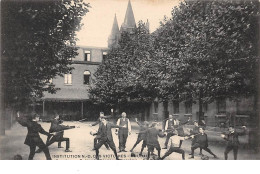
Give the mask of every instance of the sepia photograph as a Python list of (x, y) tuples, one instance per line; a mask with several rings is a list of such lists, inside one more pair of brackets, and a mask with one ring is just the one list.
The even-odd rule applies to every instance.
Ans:
[(259, 64), (260, 50), (260, 0), (0, 0), (1, 10), (0, 109), (0, 160), (233, 160), (260, 160), (260, 68)]

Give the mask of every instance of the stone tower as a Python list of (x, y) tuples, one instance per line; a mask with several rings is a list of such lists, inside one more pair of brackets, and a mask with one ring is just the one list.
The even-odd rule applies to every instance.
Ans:
[[(108, 46), (110, 49), (114, 47), (117, 47), (120, 37), (122, 32), (126, 31), (127, 32), (132, 32), (133, 30), (136, 26), (136, 24), (133, 11), (132, 8), (131, 1), (129, 0), (125, 16), (124, 21), (121, 26), (119, 31), (119, 28), (117, 20), (116, 15), (115, 15), (113, 24), (111, 33), (108, 39)], [(149, 23), (145, 24), (149, 27)]]
[(116, 14), (115, 15), (114, 20), (112, 28), (111, 33), (108, 39), (108, 47), (110, 48), (114, 47), (118, 45), (118, 42), (120, 37), (120, 33), (118, 24)]
[(129, 0), (128, 3), (128, 4), (124, 20), (123, 24), (121, 25), (120, 32), (126, 31), (131, 32), (136, 26), (136, 24), (133, 11), (132, 8), (131, 1)]

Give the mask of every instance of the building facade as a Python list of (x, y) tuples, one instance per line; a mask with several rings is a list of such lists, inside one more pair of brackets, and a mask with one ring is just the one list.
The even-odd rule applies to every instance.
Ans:
[(91, 85), (94, 78), (93, 75), (97, 69), (100, 64), (106, 56), (108, 48), (94, 47), (89, 47), (79, 46), (78, 52), (78, 56), (72, 59), (72, 65), (69, 65), (74, 68), (70, 74), (66, 74), (62, 77), (58, 76), (52, 79), (51, 83), (55, 84), (55, 87), (60, 88), (55, 94), (45, 93), (40, 103), (36, 108), (38, 113), (39, 113), (44, 117), (51, 117), (55, 113), (60, 114), (64, 119), (73, 120), (79, 120), (97, 114), (93, 108), (94, 106), (90, 101), (90, 97), (88, 91)]
[[(255, 109), (254, 97), (247, 98), (242, 98), (237, 101), (233, 101), (229, 99), (227, 99), (211, 102), (213, 103), (203, 104), (202, 111), (204, 115), (204, 119), (207, 125), (211, 126), (224, 127), (230, 124), (238, 126), (252, 124), (252, 121), (256, 119), (256, 116), (254, 111)], [(165, 113), (174, 115), (181, 120), (187, 120), (190, 116), (194, 120), (199, 120), (199, 106), (198, 101), (192, 102), (182, 102), (178, 103), (170, 101), (168, 101), (166, 107), (165, 107), (163, 102), (154, 101), (149, 108), (145, 116), (148, 117), (148, 112), (151, 118), (152, 119), (157, 120), (162, 120), (167, 119)]]

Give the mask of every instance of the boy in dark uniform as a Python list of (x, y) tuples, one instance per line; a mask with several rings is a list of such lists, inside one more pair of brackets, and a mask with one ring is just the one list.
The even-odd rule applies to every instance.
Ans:
[(31, 118), (20, 117), (20, 113), (18, 111), (17, 115), (17, 119), (18, 123), (25, 127), (27, 127), (28, 131), (24, 144), (28, 145), (30, 148), (30, 152), (28, 160), (33, 160), (35, 153), (36, 146), (37, 146), (41, 149), (42, 149), (45, 155), (47, 160), (51, 160), (51, 157), (48, 148), (44, 143), (40, 137), (39, 133), (43, 134), (49, 137), (53, 136), (52, 135), (44, 130), (41, 126), (41, 125), (37, 123), (39, 121), (39, 117), (36, 113), (29, 117)]
[[(120, 126), (114, 125), (108, 122), (107, 122), (105, 118), (101, 118), (102, 124), (99, 128), (98, 132), (95, 134), (99, 134), (100, 135), (100, 139), (96, 145), (95, 144), (96, 155), (96, 159), (99, 160), (99, 150), (101, 146), (105, 143), (108, 143), (109, 146), (114, 153), (115, 156), (118, 161), (119, 159), (117, 155), (116, 148), (114, 143), (111, 129), (114, 128), (123, 128)], [(93, 135), (95, 135), (94, 133)], [(126, 125), (125, 126), (126, 128)]]
[[(140, 155), (142, 155), (142, 153), (144, 149), (145, 148), (147, 143), (146, 140), (146, 133), (139, 133), (137, 139), (136, 143), (134, 145), (130, 151), (131, 152), (133, 152), (134, 148), (142, 141), (143, 141), (141, 150), (139, 154)], [(138, 122), (137, 118), (135, 119), (140, 128), (140, 132), (143, 132), (147, 130), (149, 126), (149, 122), (145, 121), (144, 122), (143, 124), (139, 122)]]
[[(191, 146), (193, 146), (196, 142), (195, 135), (199, 134), (200, 132), (199, 133), (199, 128), (200, 128), (198, 124), (198, 121), (195, 120), (194, 123), (194, 128), (190, 131), (190, 135), (194, 135), (194, 139), (193, 137)], [(200, 152), (199, 155), (202, 155), (202, 148), (200, 148)]]
[(156, 129), (156, 127), (157, 123), (156, 122), (152, 123), (151, 127), (145, 131), (143, 132), (146, 133), (147, 137), (147, 141), (148, 153), (147, 160), (149, 160), (151, 152), (155, 151), (154, 150), (154, 147), (158, 152), (158, 158), (160, 158), (160, 153), (161, 149), (158, 139), (158, 135), (159, 137), (163, 137), (166, 135), (163, 132), (163, 131)]
[[(66, 147), (65, 152), (73, 152), (69, 149), (70, 147), (70, 142), (69, 138), (62, 137), (64, 136), (64, 130), (75, 128), (75, 126), (68, 126), (62, 125), (62, 123), (63, 121), (59, 119), (59, 115), (57, 114), (56, 114), (54, 119), (51, 122), (51, 126), (49, 130), (50, 133), (55, 133), (55, 135), (49, 139), (47, 139), (46, 146), (49, 146), (55, 142), (58, 142), (58, 147), (61, 147), (61, 143), (62, 141), (66, 141)], [(41, 149), (39, 149), (35, 152), (38, 153), (42, 152), (41, 151)]]
[(118, 119), (117, 123), (117, 127), (118, 126), (122, 127), (116, 130), (116, 134), (118, 134), (119, 142), (119, 152), (128, 152), (125, 150), (126, 146), (126, 142), (128, 137), (128, 133), (130, 136), (131, 132), (131, 124), (129, 119), (127, 118), (126, 117), (126, 113), (124, 112), (120, 115), (122, 115), (122, 118)]
[(191, 151), (191, 157), (189, 158), (194, 158), (194, 150), (200, 147), (201, 148), (206, 151), (212, 155), (213, 155), (214, 158), (218, 158), (217, 157), (208, 147), (208, 143), (207, 134), (205, 133), (205, 129), (204, 127), (200, 127), (199, 130), (200, 133), (196, 135), (193, 135), (190, 137), (195, 138), (195, 142), (193, 146), (192, 144)]
[[(88, 125), (92, 127), (93, 126), (99, 125), (99, 127), (102, 125), (101, 118), (111, 118), (109, 117), (105, 117), (103, 112), (100, 112), (100, 116), (96, 122), (95, 123)], [(98, 133), (94, 139), (94, 148), (95, 146), (99, 140), (101, 138), (99, 134)], [(107, 143), (104, 144), (107, 149), (107, 150), (111, 150), (110, 149)], [(95, 150), (95, 148), (91, 149), (94, 150)]]
[(227, 141), (227, 145), (224, 153), (225, 159), (226, 161), (228, 158), (228, 153), (232, 150), (233, 150), (234, 158), (234, 160), (237, 160), (237, 156), (239, 144), (239, 140), (238, 137), (246, 134), (246, 128), (247, 127), (243, 126), (243, 130), (244, 131), (240, 132), (236, 130), (235, 130), (233, 126), (230, 126), (229, 129), (228, 133), (224, 133), (220, 136), (223, 138)]

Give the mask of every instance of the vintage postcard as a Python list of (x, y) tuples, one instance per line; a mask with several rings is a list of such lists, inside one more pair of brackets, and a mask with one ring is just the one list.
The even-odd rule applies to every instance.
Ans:
[(259, 160), (260, 135), (259, 92), (259, 31), (260, 21), (259, 12), (260, 4), (259, 0), (136, 0), (1, 0), (1, 81), (0, 160), (7, 160)]

